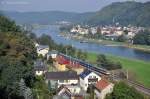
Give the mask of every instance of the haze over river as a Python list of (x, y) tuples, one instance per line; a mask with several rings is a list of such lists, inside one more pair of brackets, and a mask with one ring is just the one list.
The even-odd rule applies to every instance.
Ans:
[(78, 49), (82, 49), (83, 51), (94, 52), (104, 54), (109, 54), (117, 56), (126, 57), (126, 58), (137, 59), (146, 61), (150, 61), (150, 53), (134, 49), (130, 48), (123, 47), (119, 46), (109, 46), (93, 43), (80, 43), (80, 41), (69, 39), (67, 39), (64, 37), (57, 36), (59, 35), (59, 26), (49, 25), (51, 26), (46, 26), (34, 29), (33, 30), (34, 33), (38, 36), (43, 35), (41, 34), (46, 34), (51, 36), (54, 41), (59, 44), (61, 44), (61, 43), (65, 45), (71, 45), (76, 48)]

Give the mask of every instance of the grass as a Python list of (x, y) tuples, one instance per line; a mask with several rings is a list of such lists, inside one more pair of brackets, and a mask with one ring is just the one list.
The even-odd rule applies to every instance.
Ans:
[[(146, 86), (146, 87), (150, 87), (150, 62), (147, 62), (139, 60), (129, 59), (121, 57), (110, 55), (106, 55), (108, 59), (111, 59), (112, 61), (119, 62), (122, 64), (124, 70), (125, 69), (126, 69), (133, 72), (134, 73), (135, 73), (137, 78), (136, 78), (138, 82), (139, 82)], [(89, 62), (93, 62), (93, 64), (96, 60), (96, 58), (97, 54), (93, 53), (88, 53), (88, 60)]]

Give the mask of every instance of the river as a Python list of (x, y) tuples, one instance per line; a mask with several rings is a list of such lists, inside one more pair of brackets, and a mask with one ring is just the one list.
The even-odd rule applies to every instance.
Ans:
[(73, 46), (78, 49), (82, 49), (84, 51), (99, 53), (104, 54), (110, 54), (112, 55), (124, 57), (134, 59), (142, 60), (146, 61), (150, 61), (150, 53), (138, 50), (132, 48), (128, 48), (119, 46), (109, 46), (93, 43), (80, 43), (80, 41), (69, 39), (67, 39), (63, 37), (58, 36), (59, 34), (59, 28), (58, 26), (50, 25), (51, 26), (46, 26), (34, 29), (33, 30), (34, 33), (38, 36), (43, 35), (41, 34), (46, 34), (51, 36), (54, 41), (58, 44), (63, 43), (61, 44), (67, 45), (68, 45), (68, 44)]

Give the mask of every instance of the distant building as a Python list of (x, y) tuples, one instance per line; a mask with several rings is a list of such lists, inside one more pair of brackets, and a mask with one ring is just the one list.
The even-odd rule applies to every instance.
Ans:
[(92, 34), (96, 34), (97, 32), (97, 27), (93, 27), (90, 29)]
[(52, 88), (58, 88), (62, 85), (74, 85), (78, 84), (78, 76), (76, 72), (72, 71), (65, 71), (61, 72), (46, 72), (45, 75), (46, 83), (52, 86), (50, 87)]
[(98, 81), (96, 85), (95, 86), (95, 87), (94, 91), (95, 95), (94, 99), (105, 99), (106, 94), (108, 94), (112, 92), (113, 90), (114, 84), (111, 83), (107, 81), (107, 80), (102, 78), (100, 81)]
[(37, 52), (38, 56), (42, 55), (44, 58), (46, 55), (49, 51), (49, 46), (42, 45), (38, 45), (40, 46), (37, 46)]
[(48, 66), (47, 68), (46, 64), (43, 64), (45, 63), (41, 60), (38, 60), (34, 62), (34, 67), (35, 75), (40, 76), (44, 74), (48, 71)]
[(80, 80), (80, 85), (82, 88), (82, 89), (86, 91), (89, 86), (89, 85), (93, 85), (96, 84), (100, 79), (101, 81), (101, 77), (95, 73), (91, 71), (86, 69), (83, 73), (81, 73), (79, 77), (81, 78), (79, 78)]

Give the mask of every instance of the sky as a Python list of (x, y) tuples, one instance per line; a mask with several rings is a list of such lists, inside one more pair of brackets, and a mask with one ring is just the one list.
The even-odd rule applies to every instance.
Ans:
[[(126, 0), (0, 0), (0, 10), (14, 11), (25, 12), (42, 11), (59, 11), (76, 12), (90, 12), (99, 10), (103, 7), (112, 3), (113, 2), (124, 1), (128, 1)], [(133, 1), (143, 2), (150, 1), (150, 0), (135, 0)]]

